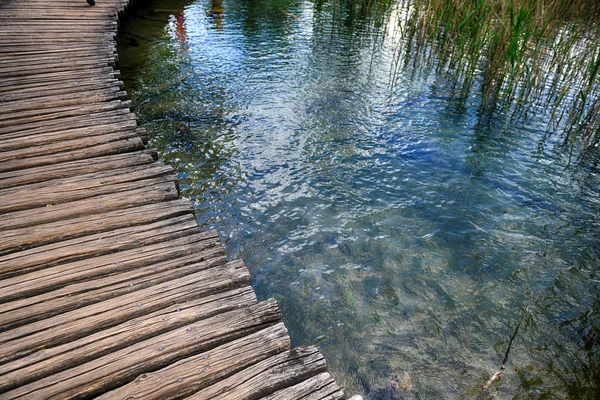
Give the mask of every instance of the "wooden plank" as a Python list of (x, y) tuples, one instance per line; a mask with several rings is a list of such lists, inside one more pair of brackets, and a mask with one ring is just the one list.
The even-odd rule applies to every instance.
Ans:
[[(57, 55), (55, 54), (35, 56), (24, 56), (16, 58), (6, 59), (0, 59), (0, 68), (16, 67), (20, 63), (28, 68), (39, 65), (58, 64), (67, 64), (71, 61), (82, 62), (106, 62), (105, 66), (109, 65), (113, 67), (114, 58), (112, 55), (88, 53), (83, 53), (73, 52), (68, 59), (63, 56), (65, 55)], [(51, 32), (55, 36), (72, 36), (74, 32), (59, 33), (61, 32)], [(17, 32), (13, 35), (21, 37), (26, 37), (27, 34), (22, 32)], [(94, 36), (113, 36), (110, 34), (101, 34), (93, 33)], [(39, 33), (31, 33), (31, 37), (36, 37)], [(4, 36), (9, 36), (9, 34), (4, 33), (0, 33)]]
[[(130, 131), (135, 130), (138, 136), (146, 133), (143, 128), (138, 127), (136, 121), (132, 119), (116, 122), (99, 124), (98, 125), (67, 129), (64, 128), (58, 131), (29, 135), (17, 134), (19, 135), (5, 134), (0, 142), (0, 154), (4, 158), (8, 158), (6, 153), (12, 151), (21, 150), (15, 153), (15, 158), (23, 157), (23, 153), (31, 155), (46, 154), (45, 152), (53, 151), (57, 152), (69, 148), (68, 143), (81, 143), (79, 147), (85, 145), (97, 144), (97, 140), (96, 136), (121, 134), (128, 135)], [(48, 146), (57, 143), (58, 149), (54, 150), (54, 148)], [(114, 139), (120, 139), (120, 136), (115, 136)], [(37, 153), (36, 150), (30, 148), (38, 148)], [(112, 138), (108, 137), (108, 142)], [(67, 145), (63, 144), (67, 141)]]
[[(0, 254), (4, 254), (18, 251), (38, 245), (42, 245), (70, 239), (82, 236), (93, 235), (121, 228), (138, 225), (147, 224), (164, 219), (169, 219), (188, 214), (193, 218), (194, 212), (188, 200), (173, 200), (166, 202), (154, 203), (105, 212), (100, 206), (97, 210), (97, 214), (87, 215), (65, 220), (59, 220), (44, 224), (34, 224), (29, 226), (2, 231), (3, 239), (0, 243)], [(176, 193), (174, 184), (165, 188), (165, 195)]]
[[(90, 397), (127, 382), (138, 376), (166, 366), (181, 359), (205, 352), (206, 360), (213, 358), (222, 359), (228, 354), (239, 354), (243, 352), (245, 358), (259, 359), (279, 352), (289, 346), (289, 338), (286, 330), (282, 323), (274, 325), (281, 317), (276, 301), (268, 300), (240, 310), (218, 315), (208, 320), (182, 327), (140, 342), (87, 363), (56, 374), (5, 393), (3, 397), (7, 399), (26, 398), (73, 398)], [(216, 347), (232, 340), (236, 340), (228, 346)]]
[(132, 167), (149, 164), (155, 160), (156, 154), (149, 151), (138, 152), (97, 157), (91, 160), (86, 159), (63, 163), (50, 166), (36, 167), (23, 170), (0, 173), (0, 190), (40, 182), (56, 179), (67, 178), (88, 173), (96, 173), (117, 168)]
[(110, 141), (93, 146), (88, 146), (78, 149), (74, 148), (68, 151), (64, 152), (25, 158), (16, 159), (0, 162), (0, 172), (5, 172), (61, 163), (79, 160), (92, 159), (96, 157), (133, 152), (145, 149), (145, 146), (142, 140), (134, 130), (127, 135), (122, 136), (130, 136), (118, 140)]
[[(118, 252), (124, 252), (116, 254), (120, 259), (127, 258), (134, 258), (132, 252), (126, 252), (136, 248), (135, 253), (144, 253), (148, 255), (151, 251), (166, 248), (172, 250), (203, 239), (218, 238), (218, 234), (213, 230), (201, 233), (196, 221), (187, 215), (167, 220), (162, 220), (152, 224), (124, 228), (98, 235), (68, 240), (58, 243), (41, 246), (15, 253), (0, 256), (0, 277), (4, 279), (38, 270), (42, 268), (47, 268), (87, 258), (95, 257)], [(176, 252), (166, 251), (171, 258), (195, 252), (187, 250), (188, 246), (184, 252)], [(112, 264), (110, 258), (105, 261)], [(148, 262), (157, 262), (163, 259)]]
[(129, 320), (112, 328), (105, 329), (82, 338), (59, 346), (48, 348), (0, 366), (0, 393), (45, 377), (100, 357), (110, 352), (124, 348), (130, 345), (194, 322), (209, 318), (218, 314), (246, 307), (257, 303), (253, 289), (247, 285), (243, 287), (197, 299), (176, 304), (147, 315)]
[[(120, 86), (123, 84), (116, 75), (116, 71), (113, 69), (110, 75), (106, 75), (91, 73), (83, 74), (75, 72), (73, 76), (55, 72), (55, 76), (44, 79), (40, 77), (35, 78), (29, 77), (25, 80), (10, 80), (6, 81), (0, 80), (0, 85), (2, 92), (8, 95), (20, 93), (31, 93), (43, 88), (53, 89), (76, 86), (79, 81), (83, 84), (104, 83)], [(79, 53), (66, 53), (60, 57), (78, 57)], [(0, 56), (0, 61), (3, 59)]]
[(12, 138), (32, 136), (32, 135), (58, 132), (78, 128), (89, 128), (93, 130), (96, 126), (110, 124), (132, 122), (136, 123), (136, 117), (127, 109), (117, 109), (80, 116), (67, 117), (52, 121), (34, 122), (0, 129), (0, 134), (2, 138)]
[(293, 349), (260, 362), (216, 383), (189, 397), (190, 400), (245, 399), (258, 399), (274, 392), (296, 384), (304, 380), (326, 371), (326, 361), (315, 346), (307, 346)]
[(106, 111), (132, 107), (130, 101), (113, 100), (99, 103), (87, 104), (79, 106), (75, 105), (49, 108), (41, 110), (27, 110), (19, 112), (14, 112), (7, 115), (0, 115), (0, 128), (29, 123), (37, 122), (66, 117), (80, 115), (102, 111)]
[(328, 372), (323, 372), (298, 384), (285, 389), (280, 390), (272, 394), (262, 398), (261, 400), (339, 400), (344, 398), (344, 393)]
[[(0, 194), (0, 214), (32, 208), (69, 202), (106, 194), (132, 190), (150, 185), (159, 184), (176, 180), (171, 167), (160, 165), (146, 165), (124, 169), (120, 168), (110, 171), (104, 171), (54, 181), (37, 183), (4, 190)], [(30, 197), (30, 193), (37, 193), (35, 198)]]
[(251, 279), (242, 263), (235, 262), (201, 271), (186, 276), (110, 299), (105, 301), (80, 308), (4, 332), (0, 336), (0, 359), (2, 363), (13, 360), (43, 348), (63, 344), (80, 338), (104, 328), (108, 328), (137, 317), (151, 313), (174, 304), (248, 285)]
[(0, 103), (0, 116), (4, 114), (15, 114), (13, 113), (29, 110), (37, 110), (38, 112), (44, 109), (68, 106), (79, 105), (103, 102), (107, 102), (115, 100), (127, 100), (127, 93), (117, 88), (109, 88), (105, 89), (89, 90), (85, 92), (73, 92), (62, 94), (51, 93), (47, 94), (40, 90), (40, 94), (45, 94), (44, 96), (34, 97), (23, 100), (10, 100)]
[(155, 372), (144, 373), (129, 384), (100, 396), (97, 400), (120, 399), (165, 399), (180, 398), (208, 387), (212, 384), (249, 366), (259, 364), (272, 357), (285, 360), (289, 355), (290, 343), (283, 324), (278, 324), (263, 331), (218, 347), (214, 349), (183, 360)]
[[(54, 222), (72, 220), (76, 218), (98, 218), (106, 219), (110, 217), (110, 212), (150, 204), (160, 207), (161, 202), (168, 204), (177, 199), (177, 192), (173, 181), (155, 186), (106, 195), (99, 198), (95, 197), (68, 203), (59, 204), (55, 206), (4, 214), (0, 222), (0, 230), (12, 230), (29, 227), (37, 227)], [(193, 209), (188, 201), (180, 200), (175, 204), (176, 209), (182, 207), (193, 214)]]
[[(76, 58), (70, 59), (70, 63), (66, 63), (62, 60), (50, 59), (42, 63), (38, 58), (38, 63), (24, 63), (21, 67), (13, 65), (0, 64), (0, 72), (3, 78), (18, 77), (24, 77), (30, 75), (35, 75), (51, 71), (55, 72), (62, 71), (67, 71), (75, 69), (88, 69), (101, 68), (113, 65), (114, 58), (103, 55), (98, 55), (97, 57), (84, 59)], [(18, 40), (11, 38), (10, 42), (15, 45), (19, 45)], [(100, 42), (104, 40), (101, 37), (94, 40)], [(67, 41), (70, 39), (66, 38), (63, 40)]]
[[(111, 67), (106, 67), (104, 68), (97, 68), (92, 72), (83, 70), (79, 71), (57, 72), (40, 73), (35, 75), (28, 76), (27, 79), (26, 84), (39, 83), (45, 83), (66, 80), (74, 80), (78, 78), (89, 78), (91, 75), (99, 77), (97, 79), (115, 78), (115, 70)], [(22, 83), (23, 79), (19, 77), (15, 77), (11, 78), (4, 78), (0, 80), (0, 87), (10, 86)], [(61, 48), (62, 52), (67, 53), (67, 49)], [(92, 52), (98, 49), (91, 49), (88, 51)], [(42, 51), (42, 54), (47, 53)]]
[(94, 278), (142, 267), (154, 267), (156, 263), (173, 258), (198, 252), (219, 245), (218, 238), (207, 239), (204, 234), (194, 234), (166, 242), (161, 242), (141, 248), (123, 251), (118, 253), (112, 253), (91, 259), (85, 259), (42, 269), (32, 272), (4, 279), (0, 283), (2, 290), (0, 294), (0, 301), (4, 302), (18, 299), (19, 297), (32, 296), (58, 289), (70, 284)]
[(107, 80), (109, 79), (99, 82), (91, 81), (87, 84), (81, 82), (76, 85), (72, 85), (65, 82), (58, 84), (48, 84), (43, 86), (43, 90), (40, 90), (39, 86), (33, 89), (28, 89), (26, 90), (15, 88), (4, 89), (2, 94), (0, 94), (0, 102), (4, 102), (31, 99), (38, 99), (42, 97), (75, 93), (83, 93), (87, 91), (109, 90), (111, 91), (124, 90), (124, 86), (118, 80)]
[[(116, 154), (128, 153), (145, 149), (145, 146), (142, 140), (138, 135), (136, 131), (130, 131), (129, 134), (123, 134), (124, 138), (115, 140), (109, 140), (122, 135), (116, 135), (112, 138), (108, 137), (94, 139), (100, 143), (103, 139), (110, 139), (106, 142), (91, 146), (83, 146), (78, 149), (73, 147), (69, 151), (46, 155), (8, 160), (0, 163), (0, 173), (5, 172), (61, 163), (79, 160), (92, 159), (98, 157)], [(74, 142), (66, 144), (74, 147)], [(78, 141), (83, 145), (82, 141)]]
[[(49, 135), (45, 138), (53, 141), (36, 145), (31, 143), (26, 147), (21, 147), (17, 149), (2, 151), (2, 145), (0, 145), (0, 169), (3, 162), (14, 160), (47, 155), (83, 149), (101, 144), (104, 144), (131, 138), (139, 138), (136, 126), (125, 130), (120, 130), (116, 132), (94, 135), (90, 137), (81, 137), (70, 139), (56, 140), (58, 135)], [(4, 146), (8, 146), (12, 143), (3, 143)], [(44, 138), (37, 138), (39, 144), (39, 140)]]
[(208, 268), (225, 264), (227, 260), (223, 253), (222, 247), (212, 247), (193, 254), (157, 263), (151, 268), (140, 268), (119, 273), (66, 286), (58, 290), (20, 299), (0, 305), (0, 317), (3, 322), (3, 328), (7, 330), (78, 308), (137, 290), (196, 272), (201, 269), (197, 265), (206, 264)]

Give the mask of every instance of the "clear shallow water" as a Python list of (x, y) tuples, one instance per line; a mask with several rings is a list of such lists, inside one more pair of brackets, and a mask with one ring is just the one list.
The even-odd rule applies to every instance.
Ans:
[[(317, 343), (327, 358), (332, 372), (349, 394), (360, 393), (370, 399), (515, 398), (596, 398), (600, 392), (599, 318), (600, 176), (584, 166), (568, 166), (558, 137), (545, 138), (543, 116), (524, 125), (508, 125), (501, 114), (480, 119), (477, 94), (461, 102), (451, 98), (451, 83), (432, 77), (402, 75), (390, 86), (394, 35), (375, 47), (376, 30), (346, 21), (332, 22), (326, 5), (284, 1), (184, 1), (162, 0), (143, 7), (125, 24), (120, 47), (121, 69), (141, 120), (151, 134), (151, 146), (178, 171), (183, 195), (193, 200), (201, 225), (217, 228), (226, 243), (228, 256), (246, 260), (259, 298), (277, 297), (295, 345)], [(506, 372), (488, 393), (480, 389), (501, 364), (509, 339), (531, 294), (532, 308), (514, 343)]]

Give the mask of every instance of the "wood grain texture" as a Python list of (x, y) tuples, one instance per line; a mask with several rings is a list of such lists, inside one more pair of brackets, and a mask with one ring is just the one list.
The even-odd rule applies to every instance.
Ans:
[(327, 372), (324, 372), (290, 387), (278, 391), (261, 399), (262, 400), (286, 400), (290, 399), (307, 400), (338, 400), (344, 398), (344, 394), (331, 375)]

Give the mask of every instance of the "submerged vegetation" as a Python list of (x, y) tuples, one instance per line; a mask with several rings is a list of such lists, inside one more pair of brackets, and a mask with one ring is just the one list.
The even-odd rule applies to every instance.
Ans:
[(598, 149), (600, 138), (600, 3), (595, 0), (347, 0), (333, 9), (348, 20), (363, 19), (382, 26), (391, 19), (397, 21), (396, 34), (399, 38), (394, 76), (397, 76), (399, 68), (411, 69), (412, 73), (441, 74), (454, 82), (454, 96), (465, 98), (475, 89), (481, 93), (481, 118), (498, 111), (504, 113), (507, 119), (525, 120), (541, 113), (549, 117), (548, 132), (564, 132), (565, 150), (583, 160), (592, 160), (595, 166), (600, 159)]

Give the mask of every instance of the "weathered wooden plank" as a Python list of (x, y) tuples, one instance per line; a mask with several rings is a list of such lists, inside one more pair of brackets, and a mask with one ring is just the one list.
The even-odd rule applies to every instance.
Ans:
[(134, 130), (127, 135), (122, 136), (130, 136), (117, 140), (113, 140), (93, 146), (86, 146), (78, 149), (74, 148), (65, 152), (57, 153), (46, 155), (8, 160), (0, 163), (0, 172), (12, 171), (73, 161), (79, 160), (90, 159), (97, 157), (143, 150), (145, 146), (142, 140)]
[(289, 340), (282, 323), (276, 326), (221, 346), (214, 349), (180, 361), (161, 370), (143, 374), (129, 384), (100, 396), (97, 400), (120, 399), (166, 399), (181, 398), (194, 392), (203, 391), (212, 384), (243, 369), (252, 365), (261, 365), (267, 360), (271, 360), (268, 365), (274, 364), (273, 358), (279, 361), (289, 359)]
[(113, 91), (124, 90), (124, 86), (116, 80), (106, 80), (98, 82), (91, 80), (86, 84), (81, 82), (77, 85), (71, 84), (67, 82), (63, 82), (59, 84), (48, 84), (41, 87), (39, 85), (33, 89), (20, 90), (16, 87), (4, 89), (2, 94), (0, 94), (0, 102), (18, 101), (34, 99), (51, 96), (57, 96), (75, 93), (83, 93), (87, 91), (101, 91), (99, 90)]
[(46, 166), (30, 168), (23, 170), (0, 173), (0, 189), (12, 188), (23, 185), (57, 179), (79, 176), (88, 173), (95, 173), (103, 171), (126, 167), (132, 167), (149, 164), (155, 161), (156, 153), (149, 151), (137, 152), (97, 157), (91, 160), (87, 159)]
[[(72, 220), (79, 217), (97, 219), (99, 217), (103, 219), (110, 218), (111, 214), (105, 214), (118, 210), (151, 204), (160, 208), (159, 203), (164, 202), (168, 205), (177, 198), (177, 191), (173, 182), (169, 182), (160, 185), (123, 192), (105, 195), (100, 198), (94, 197), (69, 203), (59, 204), (55, 206), (4, 214), (0, 222), (0, 230), (12, 230), (29, 227), (37, 227), (54, 222)], [(180, 200), (174, 206), (185, 209), (190, 213), (194, 212), (188, 201)], [(36, 233), (32, 229), (28, 232)]]
[(129, 109), (117, 109), (85, 115), (69, 117), (49, 121), (35, 122), (7, 127), (0, 129), (0, 137), (5, 138), (13, 138), (30, 136), (38, 134), (43, 134), (64, 131), (77, 128), (88, 128), (95, 129), (96, 126), (110, 124), (132, 122), (137, 123), (135, 115), (131, 113)]
[(227, 260), (221, 247), (217, 246), (190, 255), (176, 258), (157, 263), (151, 268), (140, 268), (119, 273), (66, 286), (58, 290), (20, 299), (0, 305), (0, 318), (3, 322), (3, 329), (7, 330), (35, 321), (46, 318), (113, 297), (121, 295), (137, 290), (196, 272), (205, 267), (209, 268), (225, 264)]
[[(37, 45), (33, 44), (29, 45), (22, 45), (17, 48), (11, 47), (6, 48), (4, 47), (0, 47), (0, 59), (5, 59), (22, 55), (47, 54), (61, 52), (84, 51), (95, 51), (99, 54), (104, 54), (108, 55), (116, 53), (116, 46), (111, 44), (101, 46), (97, 44), (83, 43), (72, 43), (74, 44), (50, 45)], [(91, 73), (96, 74), (96, 71), (90, 71)]]
[[(96, 209), (97, 213), (44, 224), (35, 224), (27, 227), (11, 229), (2, 231), (3, 239), (0, 243), (0, 254), (19, 251), (37, 245), (42, 245), (61, 241), (82, 236), (97, 234), (125, 227), (152, 223), (159, 220), (173, 218), (187, 214), (193, 217), (194, 211), (188, 200), (172, 200), (167, 202), (154, 203), (107, 212), (100, 207)], [(177, 193), (173, 183), (171, 187), (167, 186), (165, 190), (166, 194)]]
[[(92, 146), (83, 146), (78, 149), (74, 148), (64, 152), (54, 153), (47, 155), (43, 155), (32, 157), (13, 159), (6, 161), (0, 162), (0, 173), (9, 171), (22, 170), (30, 168), (79, 160), (91, 159), (103, 156), (126, 153), (143, 150), (145, 146), (142, 140), (135, 131), (130, 131), (128, 135), (124, 134), (122, 139), (112, 140)], [(102, 137), (96, 140), (102, 142)]]
[(231, 376), (216, 383), (189, 397), (190, 400), (243, 399), (258, 399), (274, 392), (293, 385), (318, 374), (326, 371), (326, 361), (316, 347), (310, 346), (308, 347), (295, 348), (289, 351), (272, 357), (249, 367)]
[[(11, 10), (2, 11), (0, 8), (0, 19), (8, 19), (20, 22), (34, 23), (38, 20), (46, 20), (63, 21), (66, 23), (71, 22), (79, 25), (83, 25), (83, 22), (87, 20), (93, 23), (95, 19), (101, 18), (107, 13), (93, 13), (86, 10), (79, 11), (75, 10), (63, 13), (62, 10), (50, 10), (38, 11), (32, 10), (27, 14)], [(78, 43), (77, 38), (74, 38), (73, 43)]]
[[(208, 320), (193, 323), (188, 326), (175, 329), (81, 365), (7, 392), (4, 397), (8, 399), (21, 398), (65, 398), (91, 396), (116, 387), (131, 380), (140, 374), (149, 373), (179, 360), (206, 351), (203, 357), (221, 359), (226, 358), (230, 354), (238, 355), (243, 352), (243, 357), (258, 359), (277, 353), (289, 346), (289, 338), (283, 324), (272, 325), (280, 321), (280, 313), (276, 301), (268, 300), (249, 307), (213, 317)], [(215, 347), (232, 340), (236, 340), (226, 346)]]
[[(93, 87), (102, 84), (109, 86), (115, 86), (124, 87), (121, 81), (113, 76), (98, 76), (93, 73), (91, 77), (88, 73), (88, 76), (82, 76), (78, 78), (66, 76), (62, 79), (48, 81), (28, 82), (30, 81), (20, 83), (14, 82), (13, 85), (3, 85), (3, 95), (9, 97), (24, 94), (36, 93), (40, 87), (50, 90), (62, 89), (67, 87), (74, 88), (78, 88), (78, 82), (81, 86), (82, 90), (89, 86)], [(78, 58), (83, 57), (99, 57), (94, 54), (88, 54), (81, 52), (75, 52), (71, 53), (45, 56), (45, 58), (54, 57)], [(1, 57), (0, 62), (4, 61)]]
[(139, 249), (128, 250), (117, 253), (112, 253), (91, 259), (85, 259), (66, 264), (62, 264), (9, 278), (0, 281), (0, 287), (2, 291), (0, 295), (0, 301), (5, 302), (27, 296), (31, 296), (58, 289), (67, 285), (96, 277), (100, 277), (140, 267), (153, 267), (156, 263), (173, 258), (198, 252), (219, 245), (218, 238), (208, 239), (202, 234), (194, 234), (166, 242), (161, 242)]
[(272, 394), (262, 398), (261, 400), (339, 400), (344, 398), (344, 394), (331, 375), (325, 371), (313, 377), (308, 379), (288, 388), (280, 390)]
[[(34, 143), (30, 143), (28, 147), (22, 147), (11, 150), (2, 151), (2, 145), (0, 147), (0, 169), (2, 162), (13, 160), (53, 154), (75, 150), (83, 149), (97, 145), (109, 143), (130, 138), (139, 138), (136, 126), (129, 129), (103, 134), (91, 135), (91, 137), (81, 137), (70, 139), (56, 140), (58, 135), (48, 135), (45, 139), (52, 141), (41, 144), (35, 144), (37, 139), (37, 143), (45, 138), (33, 138)], [(7, 147), (12, 143), (8, 142), (2, 144)], [(66, 131), (70, 133), (73, 131)]]
[[(22, 80), (10, 81), (5, 82), (0, 79), (0, 86), (4, 94), (11, 95), (21, 93), (34, 93), (41, 89), (58, 89), (66, 87), (72, 87), (80, 81), (84, 84), (100, 84), (100, 83), (116, 85), (121, 87), (122, 83), (114, 74), (114, 69), (113, 74), (104, 76), (96, 74), (78, 75), (58, 75), (46, 80), (39, 77), (32, 79), (29, 76), (26, 81)], [(64, 54), (64, 57), (77, 57), (77, 54)], [(0, 56), (0, 61), (3, 59)]]
[[(149, 259), (148, 262), (158, 262), (165, 259), (193, 253), (188, 245), (204, 239), (218, 238), (218, 234), (213, 230), (201, 233), (196, 221), (186, 215), (168, 220), (162, 220), (152, 224), (124, 228), (102, 234), (68, 240), (62, 242), (41, 246), (15, 253), (0, 256), (0, 276), (4, 280), (18, 274), (23, 277), (27, 273), (44, 268), (48, 268), (70, 262), (72, 263), (82, 259), (95, 257), (93, 261), (87, 262), (92, 266), (103, 261), (97, 257), (113, 253), (121, 259), (135, 259), (134, 253), (144, 253), (150, 257), (153, 250), (168, 249), (166, 257), (157, 256), (158, 259)], [(111, 265), (115, 258), (108, 258), (104, 260)], [(183, 246), (183, 251), (171, 251)]]
[[(116, 122), (84, 127), (59, 130), (60, 131), (25, 136), (21, 134), (16, 135), (6, 134), (0, 142), (0, 156), (5, 159), (10, 158), (10, 152), (17, 150), (14, 154), (13, 158), (19, 158), (44, 154), (49, 154), (50, 151), (57, 152), (63, 151), (70, 148), (69, 144), (79, 144), (76, 148), (124, 138), (129, 136), (131, 131), (135, 131), (138, 136), (145, 134), (145, 130), (137, 126), (136, 120), (125, 120)], [(106, 136), (103, 138), (95, 138), (95, 136)]]
[(176, 304), (147, 315), (129, 320), (112, 328), (108, 328), (62, 345), (44, 349), (25, 357), (0, 365), (0, 393), (84, 363), (112, 352), (176, 328), (226, 312), (246, 307), (257, 303), (253, 289), (247, 285), (240, 288)]
[[(36, 75), (28, 76), (26, 84), (39, 83), (37, 82), (46, 83), (55, 81), (70, 80), (74, 80), (80, 77), (83, 78), (90, 77), (90, 74), (97, 77), (97, 79), (114, 78), (116, 73), (116, 72), (112, 67), (97, 68), (93, 71), (76, 71), (54, 72), (40, 73)], [(4, 78), (0, 80), (0, 87), (11, 86), (14, 84), (22, 84), (23, 79), (19, 77), (14, 77), (12, 78)], [(67, 49), (61, 48), (62, 52), (66, 53)], [(98, 49), (91, 49), (88, 51), (92, 52)]]
[[(101, 102), (107, 102), (115, 100), (127, 100), (127, 93), (117, 88), (110, 88), (106, 89), (89, 90), (85, 92), (74, 92), (63, 94), (49, 94), (42, 96), (29, 98), (24, 100), (8, 100), (0, 103), (0, 115), (6, 114), (10, 114), (27, 110), (35, 110), (39, 111), (44, 109), (67, 106), (80, 105)], [(42, 90), (39, 94), (45, 94)]]
[[(106, 194), (132, 190), (150, 185), (159, 184), (176, 180), (171, 167), (160, 165), (146, 165), (124, 169), (120, 168), (110, 171), (104, 171), (58, 180), (31, 184), (4, 190), (0, 194), (0, 214), (32, 208), (69, 202)], [(37, 193), (35, 198), (30, 197), (30, 193)]]
[(105, 301), (80, 308), (1, 333), (0, 338), (0, 359), (2, 363), (24, 356), (45, 347), (54, 346), (78, 339), (101, 329), (117, 325), (128, 320), (151, 313), (174, 304), (248, 285), (251, 279), (242, 263), (235, 262), (201, 271), (186, 276), (113, 298)]
[[(0, 66), (0, 74), (7, 78), (15, 77), (19, 77), (25, 81), (29, 75), (37, 75), (41, 73), (72, 71), (73, 68), (90, 69), (100, 68), (114, 65), (114, 58), (112, 61), (102, 60), (82, 60), (76, 59), (72, 61), (75, 65), (71, 66), (67, 64), (53, 62), (45, 64), (32, 65), (28, 64), (23, 65), (21, 68), (13, 66)], [(12, 42), (15, 46), (19, 44)], [(0, 42), (0, 48), (2, 45)]]
[[(9, 59), (0, 59), (0, 68), (4, 68), (17, 66), (20, 62), (27, 67), (31, 67), (39, 65), (58, 64), (68, 64), (69, 61), (75, 61), (79, 62), (83, 61), (92, 62), (90, 61), (102, 62), (106, 62), (105, 66), (109, 65), (113, 66), (114, 59), (112, 56), (89, 53), (81, 53), (75, 52), (71, 54), (69, 58), (65, 58), (64, 55), (41, 55), (36, 57), (32, 56), (25, 56)], [(63, 33), (57, 32), (52, 32), (52, 35), (57, 36), (63, 36), (67, 37), (71, 36), (74, 32), (67, 32)], [(15, 32), (11, 34), (20, 37), (27, 37), (27, 33), (21, 32)], [(91, 35), (104, 37), (113, 35), (105, 33), (100, 34), (96, 33), (92, 33)], [(0, 32), (0, 34), (7, 37), (12, 35)], [(35, 37), (39, 33), (30, 33), (31, 37)]]
[(91, 113), (127, 108), (131, 107), (131, 101), (114, 100), (99, 103), (87, 104), (79, 106), (75, 105), (69, 106), (55, 107), (37, 110), (27, 110), (4, 115), (0, 115), (0, 128), (29, 123), (37, 122), (66, 117), (80, 115), (85, 115)]

